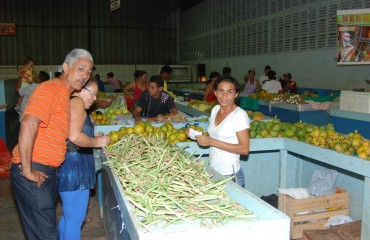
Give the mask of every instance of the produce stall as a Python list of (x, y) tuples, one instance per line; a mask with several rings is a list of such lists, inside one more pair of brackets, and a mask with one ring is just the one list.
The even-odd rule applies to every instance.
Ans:
[[(321, 126), (330, 123), (330, 117), (328, 111), (330, 104), (328, 103), (302, 104), (293, 104), (273, 102), (271, 101), (259, 100), (259, 107), (255, 109), (257, 109), (265, 115), (271, 117), (278, 117), (281, 121), (293, 123), (301, 121), (314, 124)], [(187, 106), (189, 104), (186, 102), (176, 102), (175, 104), (180, 111), (185, 113), (194, 117), (198, 117), (203, 115), (210, 116), (210, 114)]]
[(289, 122), (293, 123), (301, 121), (321, 126), (330, 123), (330, 119), (328, 111), (330, 104), (329, 102), (320, 103), (304, 104), (296, 104), (282, 103), (271, 101), (259, 100), (259, 111), (263, 113), (267, 116), (273, 117), (277, 116), (281, 121), (285, 122)]
[(177, 106), (178, 111), (180, 111), (184, 113), (193, 117), (208, 116), (209, 118), (210, 114), (211, 113), (208, 113), (201, 111), (198, 110), (190, 107), (188, 107), (188, 102), (175, 102), (176, 108)]
[(334, 106), (330, 108), (330, 113), (331, 121), (333, 124), (336, 130), (342, 133), (346, 134), (350, 132), (352, 132), (356, 130), (362, 134), (365, 138), (370, 139), (370, 113), (364, 113), (342, 110), (340, 110), (338, 106)]
[[(242, 160), (241, 163), (246, 179), (246, 189), (258, 196), (267, 195), (272, 193), (276, 193), (278, 188), (286, 188), (307, 187), (311, 178), (312, 173), (315, 169), (330, 168), (338, 171), (336, 186), (347, 190), (350, 195), (350, 215), (354, 220), (362, 219), (362, 239), (370, 239), (370, 212), (368, 207), (370, 204), (370, 161), (347, 155), (301, 142), (286, 138), (267, 138), (265, 139), (251, 139), (251, 147), (249, 156)], [(178, 143), (179, 146), (189, 145), (188, 151), (200, 154), (208, 154), (208, 149), (201, 148), (195, 143)]]
[(204, 228), (190, 223), (186, 223), (175, 225), (170, 225), (164, 228), (160, 227), (151, 232), (145, 232), (138, 224), (137, 219), (128, 201), (125, 196), (121, 185), (115, 173), (109, 168), (104, 165), (103, 172), (103, 177), (104, 183), (103, 188), (104, 198), (104, 222), (107, 239), (202, 239), (237, 239), (241, 236), (247, 236), (253, 239), (259, 240), (272, 239), (289, 239), (289, 218), (284, 214), (267, 204), (244, 189), (231, 182), (227, 185), (226, 190), (229, 195), (236, 201), (245, 206), (255, 214), (258, 215), (258, 220), (249, 222), (240, 221), (236, 222), (234, 221), (220, 227), (208, 228)]

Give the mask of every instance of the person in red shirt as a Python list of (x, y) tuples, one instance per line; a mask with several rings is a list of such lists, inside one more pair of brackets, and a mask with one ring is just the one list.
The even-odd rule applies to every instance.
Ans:
[(297, 94), (297, 86), (296, 82), (292, 80), (292, 76), (291, 73), (285, 73), (287, 74), (283, 74), (284, 81), (285, 83), (280, 93), (286, 93)]
[(139, 98), (142, 92), (146, 90), (147, 90), (148, 86), (148, 81), (147, 83), (148, 76), (147, 72), (142, 70), (136, 70), (134, 74), (135, 80), (129, 84), (124, 87), (124, 90), (126, 101), (127, 106), (129, 111), (132, 112), (134, 107), (134, 105)]
[(207, 87), (206, 87), (204, 95), (203, 100), (209, 102), (216, 102), (217, 100), (214, 89), (214, 82), (221, 77), (219, 73), (217, 72), (212, 72), (209, 77), (209, 79), (207, 82)]

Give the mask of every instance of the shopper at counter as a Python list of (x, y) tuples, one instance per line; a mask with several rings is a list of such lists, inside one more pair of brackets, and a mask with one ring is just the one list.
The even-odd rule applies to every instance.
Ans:
[(292, 75), (289, 73), (285, 73), (287, 74), (283, 74), (283, 77), (284, 85), (280, 91), (280, 93), (292, 93), (297, 94), (297, 86), (296, 82), (292, 80)]
[(13, 151), (13, 162), (11, 169), (10, 178), (26, 239), (59, 239), (56, 223), (56, 200), (58, 187), (57, 184), (58, 169), (64, 160), (66, 151), (66, 143), (69, 133), (70, 109), (70, 95), (75, 91), (81, 90), (83, 86), (89, 78), (92, 70), (93, 63), (93, 59), (91, 55), (88, 51), (81, 49), (74, 49), (67, 55), (63, 64), (63, 73), (60, 78), (45, 82), (38, 87), (31, 96), (26, 107), (21, 124), (18, 144)]
[(174, 100), (167, 92), (163, 91), (163, 87), (164, 81), (162, 77), (155, 75), (150, 78), (148, 86), (148, 89), (143, 92), (138, 100), (132, 115), (136, 122), (141, 122), (141, 117), (148, 118), (147, 121), (152, 122), (156, 121), (158, 115), (162, 115), (167, 117), (178, 113)]
[(170, 79), (173, 71), (172, 67), (168, 66), (170, 65), (165, 65), (161, 68), (159, 76), (160, 75), (163, 78), (164, 82), (163, 89), (164, 91), (168, 91), (167, 84), (167, 83)]
[(114, 74), (113, 72), (109, 72), (108, 74), (107, 72), (107, 80), (105, 81), (105, 85), (106, 85), (110, 84), (113, 89), (114, 93), (123, 92), (122, 87), (121, 89), (121, 84), (120, 80), (119, 80), (116, 78), (114, 78)]
[(261, 91), (262, 88), (260, 83), (259, 80), (255, 79), (255, 71), (256, 70), (252, 69), (248, 71), (248, 72), (244, 77), (245, 84), (245, 88), (243, 94), (240, 95), (244, 96), (248, 96), (252, 94), (255, 94)]
[(70, 130), (67, 142), (67, 151), (65, 159), (59, 170), (58, 187), (59, 192), (62, 202), (62, 215), (58, 224), (59, 236), (61, 240), (76, 239), (81, 239), (81, 228), (86, 215), (90, 190), (95, 188), (96, 177), (95, 170), (95, 163), (93, 155), (93, 147), (103, 147), (109, 144), (110, 140), (109, 136), (94, 136), (94, 126), (86, 110), (89, 109), (97, 98), (98, 88), (97, 82), (91, 77), (82, 90), (73, 94), (70, 103), (71, 114), (70, 115)]
[(28, 100), (30, 96), (39, 85), (40, 84), (50, 79), (50, 78), (49, 74), (44, 71), (40, 71), (38, 75), (35, 79), (35, 82), (30, 85), (25, 87), (21, 87), (19, 90), (19, 95), (23, 97), (23, 99), (20, 107), (20, 111), (21, 115), (19, 119), (21, 122), (23, 115), (23, 113), (26, 107)]
[(211, 73), (209, 77), (209, 81), (208, 79), (207, 84), (204, 95), (203, 100), (209, 102), (213, 102), (217, 101), (217, 99), (214, 90), (214, 82), (222, 76), (217, 72), (211, 72)]
[(269, 80), (268, 76), (268, 72), (271, 71), (271, 67), (270, 65), (266, 65), (264, 69), (264, 75), (260, 76), (259, 80), (261, 84), (263, 84), (268, 80)]
[(276, 72), (274, 70), (270, 70), (268, 73), (268, 80), (263, 84), (262, 89), (267, 91), (269, 93), (277, 93), (282, 89), (281, 84), (277, 79), (276, 81)]
[(208, 129), (209, 136), (205, 135), (200, 135), (196, 136), (197, 143), (201, 146), (210, 146), (210, 166), (225, 176), (234, 176), (233, 181), (244, 188), (244, 172), (240, 166), (240, 154), (246, 155), (249, 154), (250, 145), (249, 136), (249, 118), (245, 111), (235, 104), (235, 100), (239, 94), (240, 90), (240, 86), (237, 80), (232, 77), (223, 77), (215, 81), (214, 87), (219, 105), (216, 105), (212, 110), (211, 115), (209, 120), (210, 122)]
[(148, 82), (147, 84), (148, 75), (146, 71), (141, 70), (137, 70), (134, 72), (134, 76), (135, 80), (132, 82), (125, 86), (123, 90), (125, 94), (126, 102), (128, 109), (131, 113), (133, 111), (134, 105), (139, 98), (143, 91), (147, 90), (147, 88)]

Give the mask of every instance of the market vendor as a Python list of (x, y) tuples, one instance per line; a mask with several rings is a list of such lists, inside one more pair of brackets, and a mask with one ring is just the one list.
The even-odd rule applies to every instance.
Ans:
[(276, 78), (276, 72), (274, 70), (270, 70), (268, 73), (268, 80), (263, 84), (262, 89), (269, 93), (277, 93), (282, 89), (281, 84)]
[(136, 122), (141, 122), (141, 117), (148, 118), (147, 121), (150, 122), (154, 122), (157, 120), (157, 116), (160, 115), (167, 117), (174, 115), (178, 113), (174, 100), (167, 92), (163, 91), (164, 81), (161, 76), (156, 75), (149, 78), (148, 90), (145, 90), (140, 96), (138, 100), (132, 115)]
[[(249, 118), (245, 111), (235, 104), (235, 100), (240, 92), (240, 85), (237, 80), (230, 76), (223, 76), (222, 78), (215, 81), (214, 88), (218, 103), (212, 110), (209, 122), (208, 132), (210, 136), (204, 135), (200, 135), (196, 136), (197, 143), (201, 146), (210, 146), (210, 166), (223, 175), (233, 177), (233, 181), (243, 187), (245, 179), (243, 171), (240, 165), (240, 154), (246, 155), (249, 154), (250, 145), (249, 136)], [(191, 135), (189, 131), (187, 135)]]
[(297, 94), (297, 86), (296, 82), (292, 80), (292, 76), (291, 73), (285, 73), (287, 74), (283, 74), (283, 78), (284, 84), (283, 88), (278, 92), (280, 93), (292, 93)]

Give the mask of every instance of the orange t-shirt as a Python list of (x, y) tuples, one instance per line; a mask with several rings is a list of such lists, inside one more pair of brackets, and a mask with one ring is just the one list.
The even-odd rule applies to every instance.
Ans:
[[(66, 147), (66, 140), (69, 135), (70, 107), (70, 93), (63, 82), (58, 79), (53, 79), (55, 80), (46, 81), (38, 87), (30, 97), (24, 113), (24, 116), (28, 114), (32, 114), (39, 118), (41, 121), (38, 128), (38, 133), (36, 137), (32, 154), (32, 161), (45, 165), (53, 167), (59, 167), (65, 159)], [(13, 163), (20, 163), (20, 158), (18, 144), (13, 151)]]

